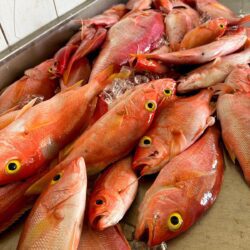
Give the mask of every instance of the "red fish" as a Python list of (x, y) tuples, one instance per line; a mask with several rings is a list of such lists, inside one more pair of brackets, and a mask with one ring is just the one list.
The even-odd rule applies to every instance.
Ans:
[(59, 151), (79, 135), (86, 125), (90, 115), (91, 105), (92, 101), (104, 87), (98, 84), (103, 80), (100, 80), (84, 86), (80, 88), (75, 87), (58, 94), (49, 100), (38, 104), (27, 111), (20, 117), (0, 131), (0, 144), (1, 148), (0, 157), (0, 185), (1, 185), (24, 179), (35, 174), (37, 170), (49, 163), (49, 161), (56, 157)]
[(235, 162), (236, 158), (238, 160), (244, 174), (246, 182), (250, 185), (250, 156), (249, 152), (250, 144), (250, 133), (249, 135), (250, 127), (250, 93), (236, 93), (234, 94), (225, 94), (220, 96), (217, 103), (217, 114), (221, 124), (223, 141), (232, 160)]
[(196, 95), (185, 98), (180, 98), (167, 104), (167, 105), (160, 109), (151, 127), (141, 139), (136, 151), (133, 162), (134, 170), (140, 171), (141, 176), (158, 172), (167, 162), (190, 146), (202, 135), (206, 128), (214, 124), (214, 117), (211, 116), (214, 110), (210, 104), (211, 99), (213, 94), (212, 91), (205, 90)]
[(83, 220), (85, 205), (87, 182), (86, 170), (83, 158), (78, 158), (73, 161), (66, 167), (56, 174), (48, 186), (43, 192), (36, 202), (28, 218), (25, 223), (19, 242), (17, 249), (21, 250), (36, 249), (61, 249), (59, 250), (77, 249), (80, 239), (81, 231)]
[(243, 28), (238, 30), (234, 33), (229, 35), (224, 36), (219, 39), (218, 40), (208, 44), (194, 48), (186, 50), (164, 54), (148, 54), (142, 55), (147, 58), (160, 60), (166, 63), (171, 64), (199, 64), (211, 61), (218, 57), (230, 54), (236, 51), (242, 47), (245, 43), (247, 39), (246, 30)]
[[(131, 54), (135, 54), (139, 51), (143, 53), (144, 52), (149, 50), (154, 47), (154, 44), (162, 38), (164, 31), (163, 17), (162, 17), (161, 13), (151, 10), (146, 11), (136, 11), (125, 17), (113, 26), (111, 28), (108, 33), (106, 41), (103, 46), (103, 48), (97, 58), (94, 64), (90, 78), (90, 82), (102, 71), (111, 65), (115, 67), (119, 67), (123, 64), (127, 63), (131, 57)], [(128, 30), (131, 32), (124, 32), (124, 30)]]
[(0, 114), (1, 114), (10, 109), (15, 107), (20, 108), (26, 104), (32, 99), (36, 97), (40, 97), (45, 100), (51, 98), (55, 93), (55, 91), (58, 86), (58, 79), (52, 79), (52, 74), (48, 71), (50, 67), (55, 61), (52, 59), (45, 61), (37, 66), (31, 69), (26, 70), (23, 77), (6, 88), (0, 97)]
[(250, 63), (250, 47), (244, 51), (216, 59), (215, 61), (204, 65), (192, 71), (185, 76), (184, 76), (179, 79), (179, 83), (177, 89), (178, 93), (184, 93), (189, 92), (193, 90), (209, 87), (214, 85), (218, 83), (224, 82), (226, 78), (234, 68), (236, 66), (239, 64), (245, 64)]
[(218, 84), (212, 87), (213, 90), (217, 91), (218, 94), (229, 93), (239, 92), (243, 92), (250, 93), (250, 69), (249, 65), (243, 65), (237, 65), (232, 71), (227, 78), (226, 77), (225, 83)]
[(108, 227), (116, 225), (124, 216), (127, 211), (131, 205), (136, 195), (138, 186), (138, 182), (137, 177), (132, 168), (132, 156), (126, 158), (115, 163), (106, 170), (98, 179), (90, 196), (89, 204), (88, 215), (89, 220), (92, 227), (98, 230), (103, 230)]
[(165, 18), (166, 34), (170, 44), (170, 48), (174, 51), (175, 51), (179, 50), (180, 44), (186, 33), (194, 28), (199, 25), (199, 16), (197, 12), (193, 9), (187, 5), (180, 1), (175, 3), (173, 8)]
[(0, 187), (0, 233), (6, 229), (10, 226), (22, 215), (28, 210), (30, 209), (35, 201), (36, 197), (35, 195), (25, 196), (25, 193), (28, 188), (43, 175), (41, 174), (37, 175), (24, 181), (15, 183)]
[(125, 5), (123, 4), (119, 4), (113, 6), (109, 9), (105, 11), (101, 14), (89, 19), (83, 20), (80, 21), (81, 24), (89, 26), (94, 25), (99, 27), (100, 26), (107, 28), (111, 27), (112, 26), (116, 23), (126, 14), (127, 10)]
[(167, 241), (177, 236), (187, 230), (203, 215), (205, 211), (213, 205), (217, 197), (221, 187), (223, 176), (223, 155), (219, 145), (219, 130), (214, 127), (208, 129), (206, 133), (192, 146), (169, 162), (161, 171), (153, 184), (146, 193), (142, 202), (139, 208), (139, 213), (138, 222), (136, 226), (135, 239), (146, 239), (149, 246), (153, 246), (159, 244), (163, 241)]
[(152, 2), (152, 0), (129, 0), (127, 4), (126, 3), (126, 8), (132, 10), (143, 10), (150, 9)]
[(241, 17), (237, 17), (234, 12), (216, 0), (196, 0), (196, 6), (198, 10), (206, 16), (210, 17), (211, 18), (216, 18), (221, 17), (226, 18), (230, 26), (231, 25), (235, 25), (242, 24), (248, 22), (250, 22), (250, 15), (248, 15), (242, 18)]
[(100, 232), (101, 231), (96, 231), (92, 230), (90, 226), (88, 226), (86, 222), (83, 227), (82, 233), (80, 241), (78, 248), (78, 250), (101, 250), (99, 249), (106, 250), (129, 250), (131, 249), (119, 225), (117, 225), (113, 227), (108, 228)]
[(223, 36), (226, 30), (227, 26), (227, 20), (224, 18), (215, 18), (217, 19), (210, 20), (191, 30), (187, 33), (186, 34), (181, 42), (180, 47), (180, 49), (189, 49), (207, 44), (214, 41), (219, 37)]

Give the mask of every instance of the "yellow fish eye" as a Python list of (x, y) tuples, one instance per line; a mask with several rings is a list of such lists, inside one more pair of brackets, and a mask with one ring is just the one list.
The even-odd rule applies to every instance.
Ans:
[(157, 108), (157, 103), (156, 102), (151, 100), (152, 101), (147, 101), (145, 104), (146, 111), (147, 110), (150, 112), (154, 112)]
[(178, 230), (179, 230), (183, 223), (183, 221), (182, 216), (178, 213), (173, 213), (169, 216), (168, 220), (167, 225), (168, 223), (168, 228), (169, 230), (174, 232)]
[(57, 183), (61, 178), (62, 177), (62, 173), (57, 173), (59, 174), (56, 174), (53, 178), (51, 182), (51, 185), (53, 185)]
[(172, 93), (173, 93), (171, 89), (166, 89), (163, 91), (164, 95), (168, 97), (172, 95)]
[(222, 24), (219, 25), (222, 30), (225, 26)]
[(143, 136), (140, 141), (139, 144), (139, 146), (144, 147), (149, 147), (152, 143), (152, 139), (151, 138), (147, 136)]
[(6, 173), (9, 174), (13, 174), (17, 173), (20, 169), (21, 168), (21, 164), (19, 160), (10, 160), (7, 164), (5, 168), (6, 168)]

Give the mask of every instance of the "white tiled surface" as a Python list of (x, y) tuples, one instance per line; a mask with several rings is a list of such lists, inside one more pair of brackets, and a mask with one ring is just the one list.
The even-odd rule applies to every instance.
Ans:
[[(0, 0), (0, 23), (10, 45), (15, 43), (51, 21), (55, 19), (59, 16), (64, 14), (68, 11), (82, 3), (87, 0)], [(0, 51), (4, 50), (7, 46), (2, 33), (0, 32)]]

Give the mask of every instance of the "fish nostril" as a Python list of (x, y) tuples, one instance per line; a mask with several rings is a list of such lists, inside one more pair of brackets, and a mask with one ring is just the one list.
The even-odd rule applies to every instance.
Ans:
[(153, 157), (158, 155), (159, 153), (157, 150), (155, 151), (149, 155), (149, 157)]

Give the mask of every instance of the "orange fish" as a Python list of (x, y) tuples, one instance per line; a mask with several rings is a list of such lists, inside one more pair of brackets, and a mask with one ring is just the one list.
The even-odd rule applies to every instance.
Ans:
[(239, 28), (239, 29), (225, 36), (224, 36), (217, 40), (208, 44), (194, 48), (175, 52), (159, 54), (155, 54), (153, 53), (141, 55), (146, 58), (160, 60), (165, 63), (172, 64), (199, 64), (208, 62), (213, 60), (218, 57), (230, 54), (234, 52), (243, 47), (246, 41), (247, 41), (247, 37), (245, 28)]
[(197, 89), (206, 88), (225, 81), (226, 78), (234, 68), (236, 66), (239, 64), (245, 64), (250, 63), (250, 47), (241, 52), (219, 58), (212, 62), (199, 67), (190, 72), (185, 76), (183, 76), (179, 79), (179, 83), (177, 89), (178, 93), (184, 93), (192, 91)]
[(103, 230), (108, 227), (116, 225), (124, 216), (127, 211), (131, 205), (136, 195), (138, 186), (138, 180), (136, 175), (132, 169), (132, 157), (130, 156), (117, 162), (112, 165), (100, 176), (96, 182), (93, 190), (90, 196), (89, 203), (88, 216), (90, 223), (92, 227), (98, 230)]
[(146, 239), (149, 246), (153, 246), (169, 240), (177, 236), (187, 230), (203, 215), (206, 210), (212, 206), (215, 201), (220, 190), (223, 178), (223, 174), (224, 168), (222, 151), (219, 146), (219, 130), (214, 127), (210, 127), (206, 132), (198, 141), (185, 151), (173, 159), (162, 169), (151, 187), (146, 193), (142, 202), (139, 208), (139, 213), (138, 222), (136, 226), (135, 239)]
[(36, 202), (28, 218), (25, 223), (23, 230), (21, 234), (17, 249), (19, 250), (38, 249), (61, 249), (59, 250), (77, 249), (80, 239), (82, 225), (85, 207), (87, 180), (85, 165), (83, 158), (78, 158), (70, 163), (70, 164), (55, 175), (46, 189), (42, 193)]
[(215, 122), (214, 117), (211, 116), (214, 110), (210, 105), (210, 102), (213, 94), (212, 91), (204, 90), (198, 94), (187, 98), (180, 98), (167, 104), (166, 106), (160, 109), (151, 127), (141, 139), (136, 151), (133, 162), (133, 169), (140, 172), (141, 176), (158, 172), (167, 162), (190, 146), (201, 136), (208, 126), (212, 126)]
[(215, 18), (217, 19), (210, 20), (203, 24), (191, 30), (187, 33), (186, 34), (181, 42), (180, 47), (180, 49), (190, 49), (196, 47), (203, 46), (201, 45), (207, 44), (214, 41), (215, 40), (219, 37), (223, 36), (226, 30), (227, 26), (227, 20), (224, 18)]
[(108, 228), (100, 232), (101, 231), (96, 231), (92, 230), (90, 226), (88, 226), (86, 222), (84, 224), (80, 241), (78, 248), (78, 250), (101, 250), (99, 249), (106, 250), (129, 250), (131, 249), (119, 225), (117, 225), (113, 227)]
[(60, 150), (78, 136), (80, 132), (84, 129), (91, 113), (91, 102), (105, 86), (98, 85), (101, 80), (84, 86), (80, 88), (75, 87), (58, 94), (49, 100), (38, 104), (30, 109), (9, 125), (0, 131), (0, 145), (1, 149), (0, 156), (0, 185), (1, 185), (24, 179), (35, 174), (37, 170), (47, 165), (49, 161), (56, 157)]
[(23, 77), (6, 88), (0, 97), (0, 114), (1, 114), (8, 110), (12, 108), (21, 108), (35, 97), (40, 97), (46, 100), (52, 97), (55, 93), (55, 91), (58, 86), (58, 79), (52, 79), (53, 74), (49, 73), (49, 69), (54, 62), (53, 58), (43, 62), (37, 66), (31, 69), (26, 70)]
[(250, 186), (250, 156), (249, 152), (250, 144), (250, 137), (249, 133), (250, 129), (250, 93), (236, 93), (234, 94), (225, 94), (220, 96), (217, 103), (217, 114), (221, 124), (223, 141), (231, 158), (235, 162), (236, 158), (237, 159), (242, 169), (246, 181)]

